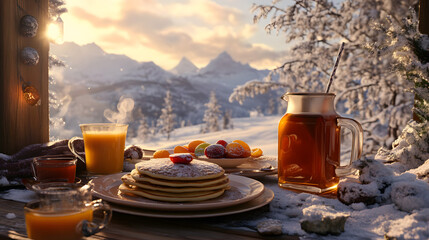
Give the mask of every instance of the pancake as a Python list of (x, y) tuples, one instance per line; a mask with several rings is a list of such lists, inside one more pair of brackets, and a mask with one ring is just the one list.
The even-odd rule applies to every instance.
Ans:
[(153, 178), (147, 175), (141, 174), (135, 169), (130, 172), (132, 177), (135, 181), (143, 183), (144, 182), (153, 184), (158, 185), (172, 187), (201, 187), (213, 185), (219, 183), (225, 182), (228, 178), (226, 175), (222, 175), (219, 177), (211, 179), (203, 180), (183, 181), (185, 180), (166, 180)]
[(135, 167), (140, 174), (143, 174), (157, 179), (185, 181), (204, 180), (217, 178), (225, 174), (225, 172), (223, 168), (216, 164), (204, 161), (198, 160), (194, 160), (187, 164), (176, 164), (172, 162), (169, 158), (160, 158), (158, 159), (154, 159), (147, 161), (141, 162), (136, 164)]
[(158, 185), (152, 184), (148, 182), (140, 182), (135, 180), (131, 175), (132, 174), (127, 174), (123, 176), (122, 175), (121, 179), (124, 184), (128, 186), (134, 186), (147, 190), (152, 190), (171, 193), (181, 193), (200, 192), (216, 190), (223, 189), (228, 189), (229, 187), (229, 179), (227, 178), (222, 182), (218, 182), (211, 185), (198, 187), (174, 187)]
[(193, 202), (206, 200), (215, 198), (220, 196), (224, 193), (225, 189), (222, 189), (214, 191), (206, 191), (199, 194), (190, 194), (178, 193), (177, 195), (164, 193), (155, 191), (149, 191), (140, 189), (136, 187), (131, 187), (124, 185), (126, 184), (121, 184), (119, 187), (120, 192), (126, 194), (131, 194), (144, 197), (149, 199), (170, 202)]

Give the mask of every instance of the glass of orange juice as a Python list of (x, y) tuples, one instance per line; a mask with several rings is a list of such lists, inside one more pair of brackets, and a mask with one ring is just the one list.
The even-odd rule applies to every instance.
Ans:
[[(25, 219), (28, 237), (36, 240), (41, 239), (45, 240), (56, 239), (69, 240), (80, 239), (84, 236), (89, 236), (101, 231), (110, 222), (111, 216), (111, 210), (108, 204), (100, 200), (92, 201), (91, 189), (91, 185), (82, 185), (71, 183), (47, 183), (37, 184), (33, 186), (33, 190), (37, 193), (39, 200), (27, 203), (24, 208), (25, 214)], [(102, 211), (103, 219), (97, 219), (92, 215)]]
[(68, 145), (70, 149), (76, 156), (86, 163), (86, 168), (89, 173), (94, 174), (111, 174), (121, 172), (123, 168), (124, 153), (126, 136), (128, 126), (127, 124), (105, 123), (95, 123), (91, 124), (80, 124), (84, 142), (85, 154), (85, 161), (78, 155), (73, 146), (73, 141), (80, 138), (75, 137), (70, 140)]

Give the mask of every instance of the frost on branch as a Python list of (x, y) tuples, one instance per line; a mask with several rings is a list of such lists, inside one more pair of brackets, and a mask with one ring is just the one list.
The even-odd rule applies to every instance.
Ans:
[[(54, 141), (55, 131), (62, 131), (65, 124), (63, 118), (63, 114), (65, 108), (66, 110), (71, 100), (70, 96), (59, 91), (57, 85), (56, 87), (57, 82), (53, 75), (51, 71), (53, 67), (66, 67), (65, 63), (54, 55), (50, 53), (48, 62), (50, 71), (49, 78), (49, 110), (50, 118), (49, 116), (50, 124), (50, 136), (51, 141)], [(53, 21), (63, 13), (67, 12), (67, 9), (63, 0), (49, 0), (49, 9), (48, 7), (50, 21)]]
[(58, 16), (59, 16), (64, 13), (67, 12), (67, 8), (65, 7), (64, 7), (66, 3), (62, 0), (49, 0), (49, 15), (52, 20), (53, 20)]
[(236, 88), (230, 97), (230, 101), (243, 102), (245, 98), (252, 97), (257, 94), (268, 94), (270, 89), (279, 88), (285, 91), (300, 92), (324, 92), (341, 42), (345, 42), (345, 49), (330, 91), (337, 94), (336, 110), (341, 115), (346, 114), (361, 122), (365, 132), (365, 139), (371, 139), (365, 148), (364, 155), (374, 154), (382, 146), (389, 146), (397, 138), (405, 124), (411, 117), (411, 111), (414, 96), (410, 93), (407, 80), (399, 76), (391, 70), (393, 58), (369, 54), (368, 49), (364, 47), (367, 43), (384, 42), (390, 36), (382, 35), (375, 28), (371, 27), (371, 21), (380, 24), (386, 23), (386, 17), (392, 14), (392, 20), (399, 25), (403, 25), (400, 19), (405, 16), (409, 6), (413, 6), (417, 0), (395, 1), (363, 0), (344, 1), (340, 3), (330, 0), (296, 0), (292, 1), (273, 1), (271, 5), (253, 5), (254, 22), (266, 22), (265, 30), (270, 34), (275, 33), (283, 35), (287, 43), (292, 46), (290, 50), (285, 57), (284, 64), (271, 71), (264, 82), (252, 82)]
[(247, 82), (245, 84), (241, 86), (237, 86), (233, 91), (229, 98), (229, 102), (231, 102), (236, 101), (243, 105), (244, 100), (249, 97), (252, 98), (257, 95), (260, 94), (264, 94), (271, 90), (277, 89), (281, 87), (285, 87), (283, 84), (279, 83), (263, 82), (255, 80)]
[(51, 54), (50, 56), (49, 54), (49, 60), (48, 64), (49, 68), (50, 69), (54, 67), (64, 67), (66, 66), (65, 62), (60, 59), (56, 56)]
[(421, 121), (429, 121), (429, 36), (422, 34), (418, 31), (418, 20), (414, 10), (410, 8), (408, 16), (402, 19), (401, 24), (396, 23), (390, 15), (387, 19), (390, 20), (385, 24), (375, 24), (376, 28), (379, 32), (381, 36), (384, 36), (385, 41), (379, 41), (368, 45), (368, 48), (379, 56), (392, 59), (392, 67), (398, 74), (408, 81), (409, 90), (416, 95), (413, 112), (418, 116)]

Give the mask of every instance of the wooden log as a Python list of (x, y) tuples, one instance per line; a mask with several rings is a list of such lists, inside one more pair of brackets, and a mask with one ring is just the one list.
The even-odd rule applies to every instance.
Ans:
[[(48, 20), (48, 0), (41, 0), (37, 1), (29, 0), (4, 0), (0, 2), (0, 115), (0, 153), (13, 154), (23, 147), (35, 143), (49, 142), (48, 79), (48, 61), (49, 43), (45, 33), (47, 28)], [(38, 22), (38, 28), (37, 35), (31, 38), (23, 36), (19, 31), (19, 26), (21, 18), (26, 15), (30, 15), (36, 18)], [(24, 81), (37, 89), (40, 95), (41, 104), (37, 106), (31, 106), (24, 99), (22, 86)], [(23, 64), (20, 58), (21, 50), (26, 47), (30, 47), (36, 49), (39, 55), (39, 63), (34, 66)]]

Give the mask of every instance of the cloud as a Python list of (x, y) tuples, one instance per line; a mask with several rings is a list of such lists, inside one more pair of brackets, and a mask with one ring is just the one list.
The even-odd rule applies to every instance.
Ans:
[(114, 22), (115, 21), (111, 19), (106, 17), (104, 18), (97, 17), (97, 16), (87, 11), (80, 7), (74, 7), (69, 11), (71, 11), (73, 15), (77, 18), (85, 20), (90, 23), (95, 27), (101, 28), (105, 28), (111, 26)]
[[(161, 55), (167, 55), (161, 58), (176, 62), (168, 64), (170, 68), (185, 55), (198, 65), (207, 64), (209, 60), (216, 56), (223, 51), (229, 52), (236, 60), (258, 64), (264, 62), (276, 62), (284, 53), (276, 52), (269, 48), (251, 44), (249, 40), (255, 33), (257, 26), (248, 24), (251, 20), (247, 21), (242, 11), (238, 9), (217, 4), (213, 1), (191, 0), (170, 3), (151, 0), (142, 1), (133, 0), (122, 2), (120, 14), (113, 16), (98, 16), (80, 7), (73, 7), (71, 12), (75, 17), (85, 21), (94, 27), (95, 31), (100, 31), (98, 38), (106, 51), (112, 50), (116, 52), (120, 51), (123, 44), (127, 44), (127, 50), (133, 47), (138, 51), (155, 52)], [(142, 54), (139, 56), (148, 56), (148, 54)]]
[(190, 0), (182, 3), (174, 3), (167, 7), (169, 13), (181, 17), (187, 17), (192, 19), (192, 21), (201, 20), (205, 24), (212, 26), (215, 26), (221, 24), (225, 24), (238, 25), (243, 23), (245, 18), (244, 14), (239, 10), (235, 8), (224, 6), (216, 3), (212, 1)]
[(129, 12), (125, 12), (123, 18), (118, 21), (117, 23), (121, 28), (126, 29), (133, 32), (143, 34), (145, 35), (156, 34), (168, 28), (173, 26), (173, 22), (168, 18), (149, 12), (127, 11)]

